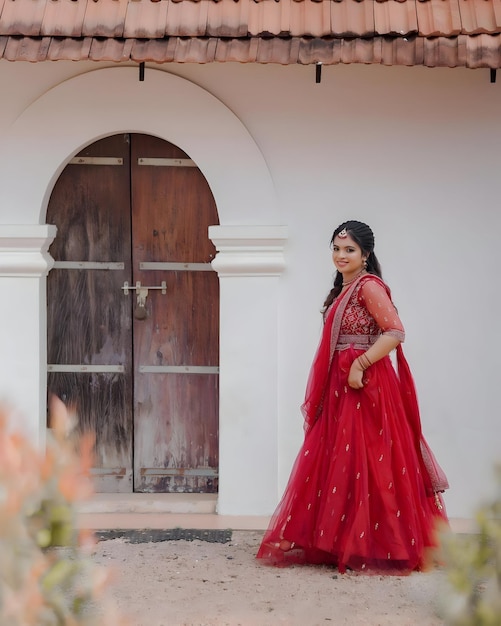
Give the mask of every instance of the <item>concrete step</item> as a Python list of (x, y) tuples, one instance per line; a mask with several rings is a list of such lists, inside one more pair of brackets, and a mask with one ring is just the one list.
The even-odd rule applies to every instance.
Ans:
[(264, 531), (268, 526), (270, 518), (266, 516), (232, 516), (200, 513), (190, 514), (156, 513), (80, 513), (77, 522), (79, 528), (91, 530), (124, 529), (174, 529), (178, 528), (189, 529), (221, 530), (225, 529), (255, 531)]
[(172, 529), (177, 528), (208, 529), (265, 530), (269, 522), (269, 516), (221, 516), (216, 513), (217, 494), (193, 494), (179, 493), (171, 494), (145, 493), (111, 494), (97, 493), (89, 500), (78, 504), (78, 527), (93, 530), (120, 529)]
[[(89, 500), (78, 504), (78, 527), (94, 530), (119, 529), (170, 529), (177, 528), (249, 530), (264, 531), (268, 526), (271, 516), (244, 516), (220, 515), (216, 513), (217, 503), (217, 494), (189, 494), (183, 493), (169, 494), (147, 493), (111, 494), (97, 493)], [(458, 533), (468, 533), (475, 532), (474, 520), (454, 518), (450, 520), (451, 531)]]
[(80, 503), (78, 507), (79, 512), (86, 514), (153, 514), (157, 513), (172, 514), (216, 514), (217, 494), (173, 493), (169, 494), (147, 493), (115, 493), (111, 494), (97, 493), (90, 500)]

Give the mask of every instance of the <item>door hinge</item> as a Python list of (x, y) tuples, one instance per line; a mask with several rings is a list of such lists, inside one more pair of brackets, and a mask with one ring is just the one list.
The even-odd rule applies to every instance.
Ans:
[(69, 164), (88, 165), (123, 165), (123, 158), (109, 157), (88, 157), (78, 156), (70, 160)]
[(149, 158), (141, 157), (137, 159), (138, 165), (146, 166), (177, 167), (197, 167), (196, 163), (192, 159), (186, 158)]

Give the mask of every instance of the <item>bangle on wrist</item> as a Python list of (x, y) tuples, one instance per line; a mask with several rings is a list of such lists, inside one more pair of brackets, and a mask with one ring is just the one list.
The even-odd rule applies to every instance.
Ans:
[(364, 371), (369, 367), (373, 364), (372, 363), (365, 352), (357, 357), (359, 364), (363, 371)]

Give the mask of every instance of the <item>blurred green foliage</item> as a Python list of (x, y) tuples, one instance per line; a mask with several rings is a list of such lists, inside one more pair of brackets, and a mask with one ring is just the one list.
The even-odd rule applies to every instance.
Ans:
[(501, 466), (497, 466), (496, 471), (497, 490), (493, 500), (480, 508), (475, 515), (476, 527), (474, 533), (465, 535), (449, 533), (442, 538), (442, 549), (449, 587), (445, 604), (445, 619), (448, 626), (501, 626)]
[(12, 431), (9, 424), (15, 421), (5, 414), (0, 415), (0, 626), (114, 626), (125, 623), (107, 602), (104, 594), (110, 573), (92, 563), (93, 533), (78, 530), (77, 517), (77, 503), (93, 494), (89, 471), (92, 464), (93, 440), (85, 437), (78, 439), (78, 450), (66, 431), (66, 410), (62, 403), (56, 403), (54, 419), (45, 450), (39, 451), (24, 435)]

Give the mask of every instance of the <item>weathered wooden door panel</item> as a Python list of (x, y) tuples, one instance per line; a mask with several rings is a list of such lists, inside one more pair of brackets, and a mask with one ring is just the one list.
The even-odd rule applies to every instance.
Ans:
[(121, 287), (125, 280), (130, 280), (130, 168), (128, 135), (121, 135), (104, 139), (83, 150), (62, 173), (53, 190), (47, 213), (47, 222), (57, 224), (58, 233), (50, 251), (57, 263), (48, 278), (48, 393), (58, 395), (75, 413), (80, 431), (93, 431), (96, 436), (96, 485), (97, 489), (131, 491), (132, 474), (132, 346), (130, 300), (125, 299)]
[(212, 493), (217, 491), (218, 443), (218, 407), (217, 403), (218, 385), (218, 374), (216, 374), (140, 373), (137, 378), (135, 403), (136, 439), (136, 458), (135, 491), (184, 492), (201, 492)]
[(218, 278), (209, 265), (215, 251), (207, 235), (209, 225), (217, 223), (217, 213), (212, 195), (203, 175), (180, 149), (155, 138), (138, 135), (132, 145), (131, 158), (133, 180), (132, 195), (133, 242), (132, 251), (133, 280), (145, 285), (158, 286), (165, 280), (166, 294), (157, 289), (150, 292), (147, 299), (147, 320), (134, 320), (135, 421), (135, 489), (142, 491), (199, 491), (213, 492), (217, 490), (218, 442)]
[[(58, 235), (51, 249), (57, 265), (49, 274), (48, 293), (49, 393), (55, 393), (75, 409), (80, 431), (91, 430), (96, 432), (96, 487), (103, 491), (217, 491), (218, 445), (218, 343), (219, 325), (218, 280), (209, 263), (215, 252), (207, 234), (208, 226), (219, 221), (212, 194), (202, 174), (181, 150), (165, 141), (142, 135), (119, 135), (102, 140), (85, 149), (63, 172), (53, 191), (46, 220), (58, 226)], [(143, 307), (137, 316), (137, 281), (149, 288)], [(122, 288), (126, 280), (131, 288), (127, 294)], [(158, 289), (165, 282), (165, 295)]]

